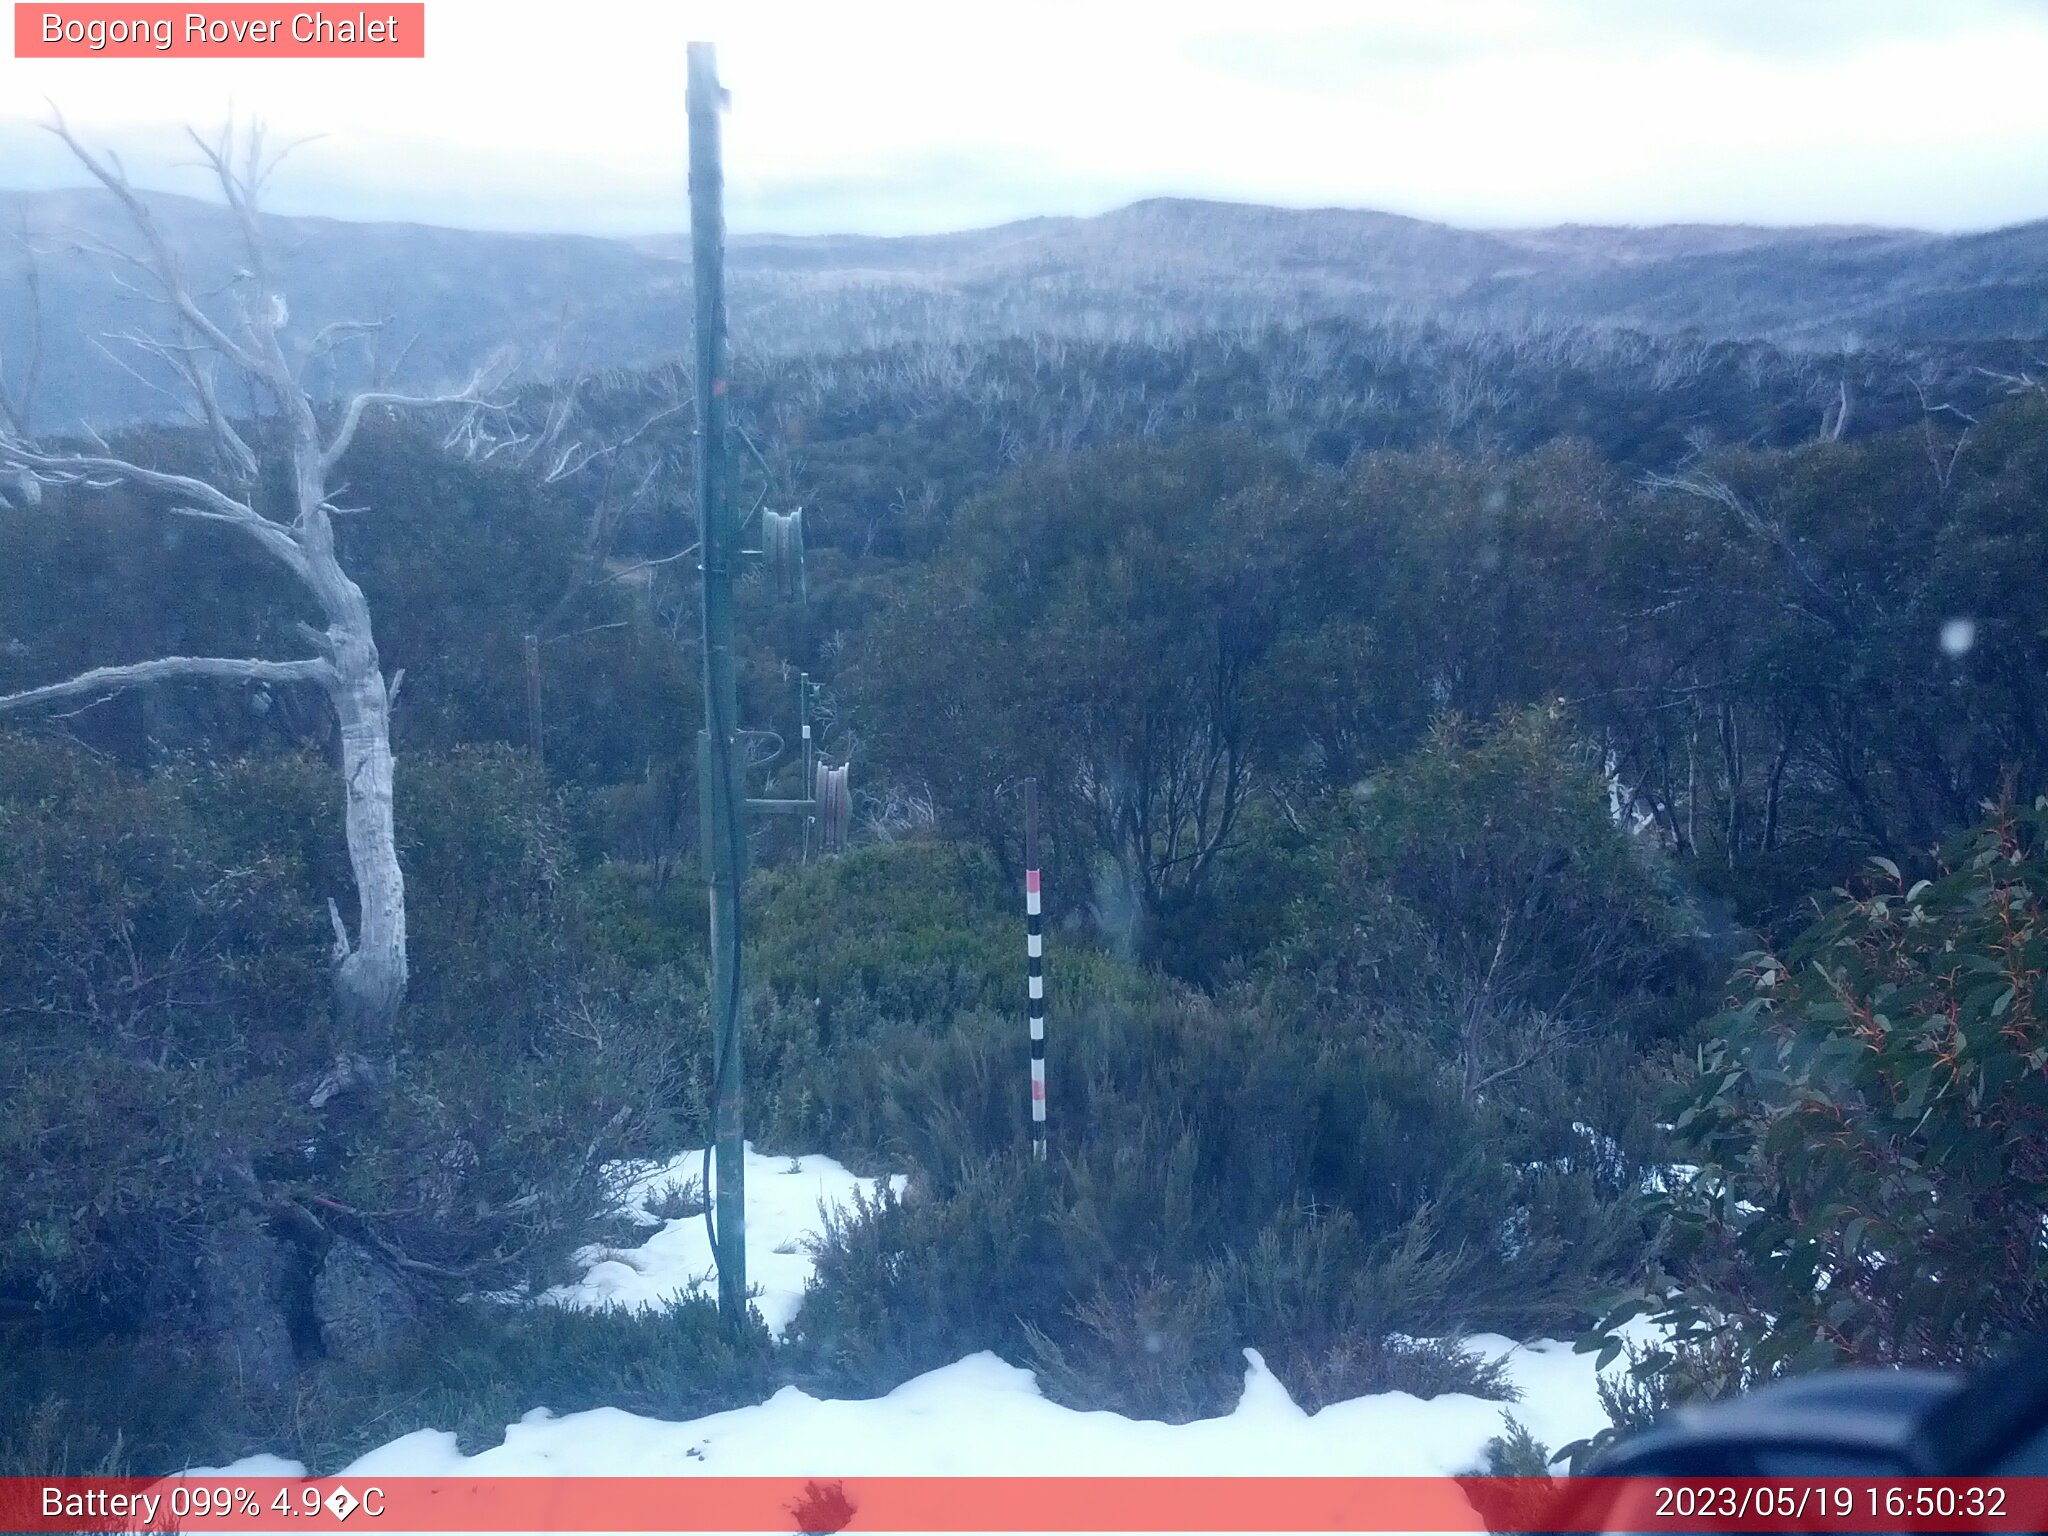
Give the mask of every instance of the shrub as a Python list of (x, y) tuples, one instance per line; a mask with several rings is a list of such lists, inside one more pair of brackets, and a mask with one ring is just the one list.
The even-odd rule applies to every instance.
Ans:
[(274, 1447), (327, 1474), (398, 1433), (429, 1426), (455, 1433), (466, 1455), (500, 1443), (504, 1428), (538, 1407), (561, 1416), (607, 1406), (659, 1419), (684, 1420), (757, 1402), (774, 1390), (780, 1377), (774, 1345), (756, 1313), (736, 1340), (710, 1300), (693, 1296), (660, 1311), (583, 1311), (538, 1304), (511, 1306), (485, 1301), (471, 1301), (440, 1312), (433, 1332), (405, 1340), (383, 1355), (330, 1368), (307, 1382), (291, 1414), (275, 1428)]
[(1548, 1478), (1552, 1457), (1549, 1451), (1518, 1418), (1509, 1414), (1504, 1421), (1504, 1433), (1490, 1440), (1486, 1447), (1486, 1470), (1489, 1477)]
[[(791, 1340), (801, 1368), (837, 1390), (881, 1391), (910, 1374), (984, 1348), (1037, 1365), (1049, 1391), (1077, 1404), (1176, 1419), (1228, 1410), (1243, 1379), (1242, 1347), (1258, 1346), (1284, 1382), (1314, 1402), (1340, 1391), (1504, 1392), (1502, 1378), (1452, 1347), (1405, 1344), (1394, 1335), (1581, 1319), (1584, 1294), (1619, 1270), (1620, 1230), (1641, 1237), (1628, 1206), (1595, 1198), (1586, 1170), (1520, 1169), (1502, 1155), (1502, 1121), (1467, 1104), (1422, 1057), (1392, 1041), (1333, 1040), (1276, 1019), (1247, 991), (1219, 1000), (1167, 986), (1137, 1008), (1084, 1008), (1066, 1020), (1052, 1070), (1053, 1160), (1039, 1168), (1024, 1153), (1023, 1054), (1014, 1024), (977, 1014), (913, 1059), (882, 1099), (899, 1115), (896, 1152), (913, 1154), (911, 1193), (867, 1203), (832, 1225), (821, 1248), (816, 1280)], [(1564, 1240), (1574, 1222), (1592, 1259)], [(1503, 1212), (1524, 1211), (1520, 1234)]]
[(1741, 1387), (1752, 1377), (1840, 1362), (1972, 1364), (2048, 1324), (2048, 1253), (2041, 1241), (2042, 1210), (2048, 1207), (2048, 1044), (2041, 1013), (2048, 962), (2043, 855), (2048, 806), (2005, 806), (1954, 846), (1930, 878), (1909, 881), (1886, 859), (1859, 892), (1846, 888), (1787, 952), (1747, 956), (1676, 1112), (1676, 1128), (1698, 1171), (1652, 1202), (1669, 1235), (1648, 1287), (1605, 1321), (1649, 1310), (1672, 1328), (1680, 1346), (1638, 1360), (1638, 1373), (1669, 1379), (1670, 1392)]
[[(993, 857), (976, 848), (921, 839), (862, 847), (843, 857), (762, 871), (750, 884), (749, 965), (763, 986), (784, 1000), (812, 1002), (820, 1009), (819, 1040), (824, 1049), (861, 1041), (866, 1030), (887, 1022), (943, 1033), (958, 1014), (978, 1009), (1012, 1011), (1022, 1005), (1022, 887), (1008, 892)], [(1127, 999), (1141, 989), (1136, 974), (1086, 943), (1062, 942), (1046, 972), (1053, 1005), (1071, 1005), (1084, 998)]]
[(1312, 1412), (1330, 1404), (1368, 1395), (1398, 1392), (1425, 1399), (1454, 1394), (1512, 1402), (1519, 1397), (1501, 1362), (1482, 1360), (1453, 1338), (1423, 1339), (1353, 1332), (1322, 1339), (1313, 1352), (1294, 1347), (1268, 1363), (1298, 1405)]
[(1045, 1395), (1068, 1406), (1179, 1423), (1227, 1412), (1238, 1396), (1246, 1372), (1238, 1317), (1227, 1301), (1220, 1276), (1203, 1269), (1180, 1281), (1153, 1271), (1122, 1271), (1103, 1276), (1086, 1297), (1071, 1303), (1056, 1336), (1029, 1326), (1030, 1360)]
[(386, 1334), (423, 1328), (445, 1295), (514, 1285), (562, 1265), (604, 1204), (607, 1163), (667, 1151), (702, 1129), (674, 1019), (700, 1017), (694, 982), (582, 961), (563, 941), (568, 863), (564, 809), (542, 775), (505, 749), (408, 758), (402, 769), (400, 823), (412, 901), (416, 985), (402, 1020), (399, 1084), (379, 1103), (313, 1108), (308, 1093), (328, 1061), (326, 897), (348, 895), (327, 767), (303, 756), (219, 764), (175, 757), (146, 779), (54, 742), (0, 736), (0, 1162), (0, 1357), (27, 1365), (0, 1373), (0, 1416), (24, 1416), (55, 1395), (128, 1436), (131, 1455), (212, 1459), (265, 1447), (259, 1436), (327, 1364), (386, 1348)]
[(914, 1375), (984, 1349), (1023, 1359), (1026, 1322), (1071, 1289), (1061, 1249), (1051, 1235), (1051, 1182), (1041, 1170), (1014, 1158), (1002, 1158), (958, 1170), (954, 1198), (905, 1200), (889, 1186), (829, 1219), (817, 1252), (817, 1271), (787, 1340), (802, 1376), (831, 1391), (880, 1393)]
[(254, 1157), (285, 1162), (310, 1133), (308, 1112), (285, 1088), (318, 1062), (326, 1006), (318, 911), (306, 893), (303, 848), (239, 849), (204, 817), (204, 795), (184, 795), (201, 771), (185, 763), (149, 784), (64, 747), (0, 736), (0, 1073), (9, 1112), (0, 1118), (0, 1157), (9, 1171), (0, 1202), (0, 1308), (83, 1309), (126, 1321), (195, 1306), (206, 1236), (244, 1208), (238, 1173)]
[(1468, 1095), (1487, 1087), (1512, 1094), (1527, 1068), (1546, 1061), (1577, 1062), (1660, 1039), (1706, 998), (1692, 986), (1698, 966), (1685, 911), (1649, 852), (1613, 824), (1601, 780), (1580, 762), (1561, 714), (1543, 709), (1505, 717), (1487, 730), (1444, 716), (1419, 748), (1372, 779), (1328, 836), (1329, 879), (1299, 905), (1280, 968), (1305, 1000), (1355, 1009), (1359, 999), (1393, 997), (1440, 1021), (1434, 1044), (1455, 1062)]

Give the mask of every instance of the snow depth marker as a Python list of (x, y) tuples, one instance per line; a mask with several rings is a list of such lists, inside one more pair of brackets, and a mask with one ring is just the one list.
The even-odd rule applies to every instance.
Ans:
[(1045, 1071), (1045, 1043), (1041, 877), (1039, 865), (1037, 788), (1035, 778), (1024, 780), (1025, 820), (1025, 864), (1028, 976), (1028, 1011), (1030, 1042), (1030, 1085), (1033, 1149), (1034, 1157), (1042, 1162), (1047, 1154), (1047, 1095)]

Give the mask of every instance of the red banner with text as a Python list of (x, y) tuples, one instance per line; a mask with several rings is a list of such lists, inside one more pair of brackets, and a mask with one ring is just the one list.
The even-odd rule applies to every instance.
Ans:
[(361, 9), (263, 3), (181, 4), (35, 3), (19, 0), (14, 4), (14, 52), (18, 58), (425, 58), (425, 3), (389, 3)]
[(2048, 1478), (1913, 1479), (1859, 1478), (1115, 1477), (380, 1477), (297, 1479), (214, 1475), (201, 1478), (0, 1478), (0, 1530), (35, 1533), (69, 1531), (306, 1532), (348, 1530), (427, 1532), (1179, 1532), (1674, 1532), (2024, 1531), (2048, 1529)]

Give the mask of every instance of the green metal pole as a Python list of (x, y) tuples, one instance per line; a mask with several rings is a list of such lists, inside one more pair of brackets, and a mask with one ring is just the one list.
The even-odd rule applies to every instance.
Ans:
[[(817, 794), (814, 745), (811, 715), (812, 686), (807, 673), (799, 673), (799, 713), (801, 754), (799, 794), (814, 801)], [(809, 862), (815, 814), (806, 814), (802, 822), (801, 855), (803, 863)]]
[(720, 1310), (735, 1329), (743, 1325), (747, 1307), (744, 1193), (744, 1086), (741, 1019), (741, 941), (739, 899), (745, 843), (744, 792), (736, 771), (737, 700), (731, 586), (739, 536), (725, 454), (727, 398), (720, 112), (725, 102), (711, 43), (688, 44), (687, 116), (689, 121), (691, 228), (694, 271), (697, 473), (703, 591), (703, 656), (706, 727), (699, 744), (699, 788), (710, 923), (710, 990), (715, 1050), (712, 1122), (715, 1164), (716, 1251)]

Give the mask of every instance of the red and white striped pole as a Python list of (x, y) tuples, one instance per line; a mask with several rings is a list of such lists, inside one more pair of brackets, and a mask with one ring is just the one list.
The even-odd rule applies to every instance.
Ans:
[(1025, 863), (1028, 977), (1028, 1011), (1030, 1042), (1030, 1080), (1033, 1157), (1041, 1161), (1046, 1157), (1047, 1089), (1045, 1071), (1045, 1040), (1041, 882), (1038, 847), (1038, 809), (1035, 777), (1024, 780), (1025, 816)]

